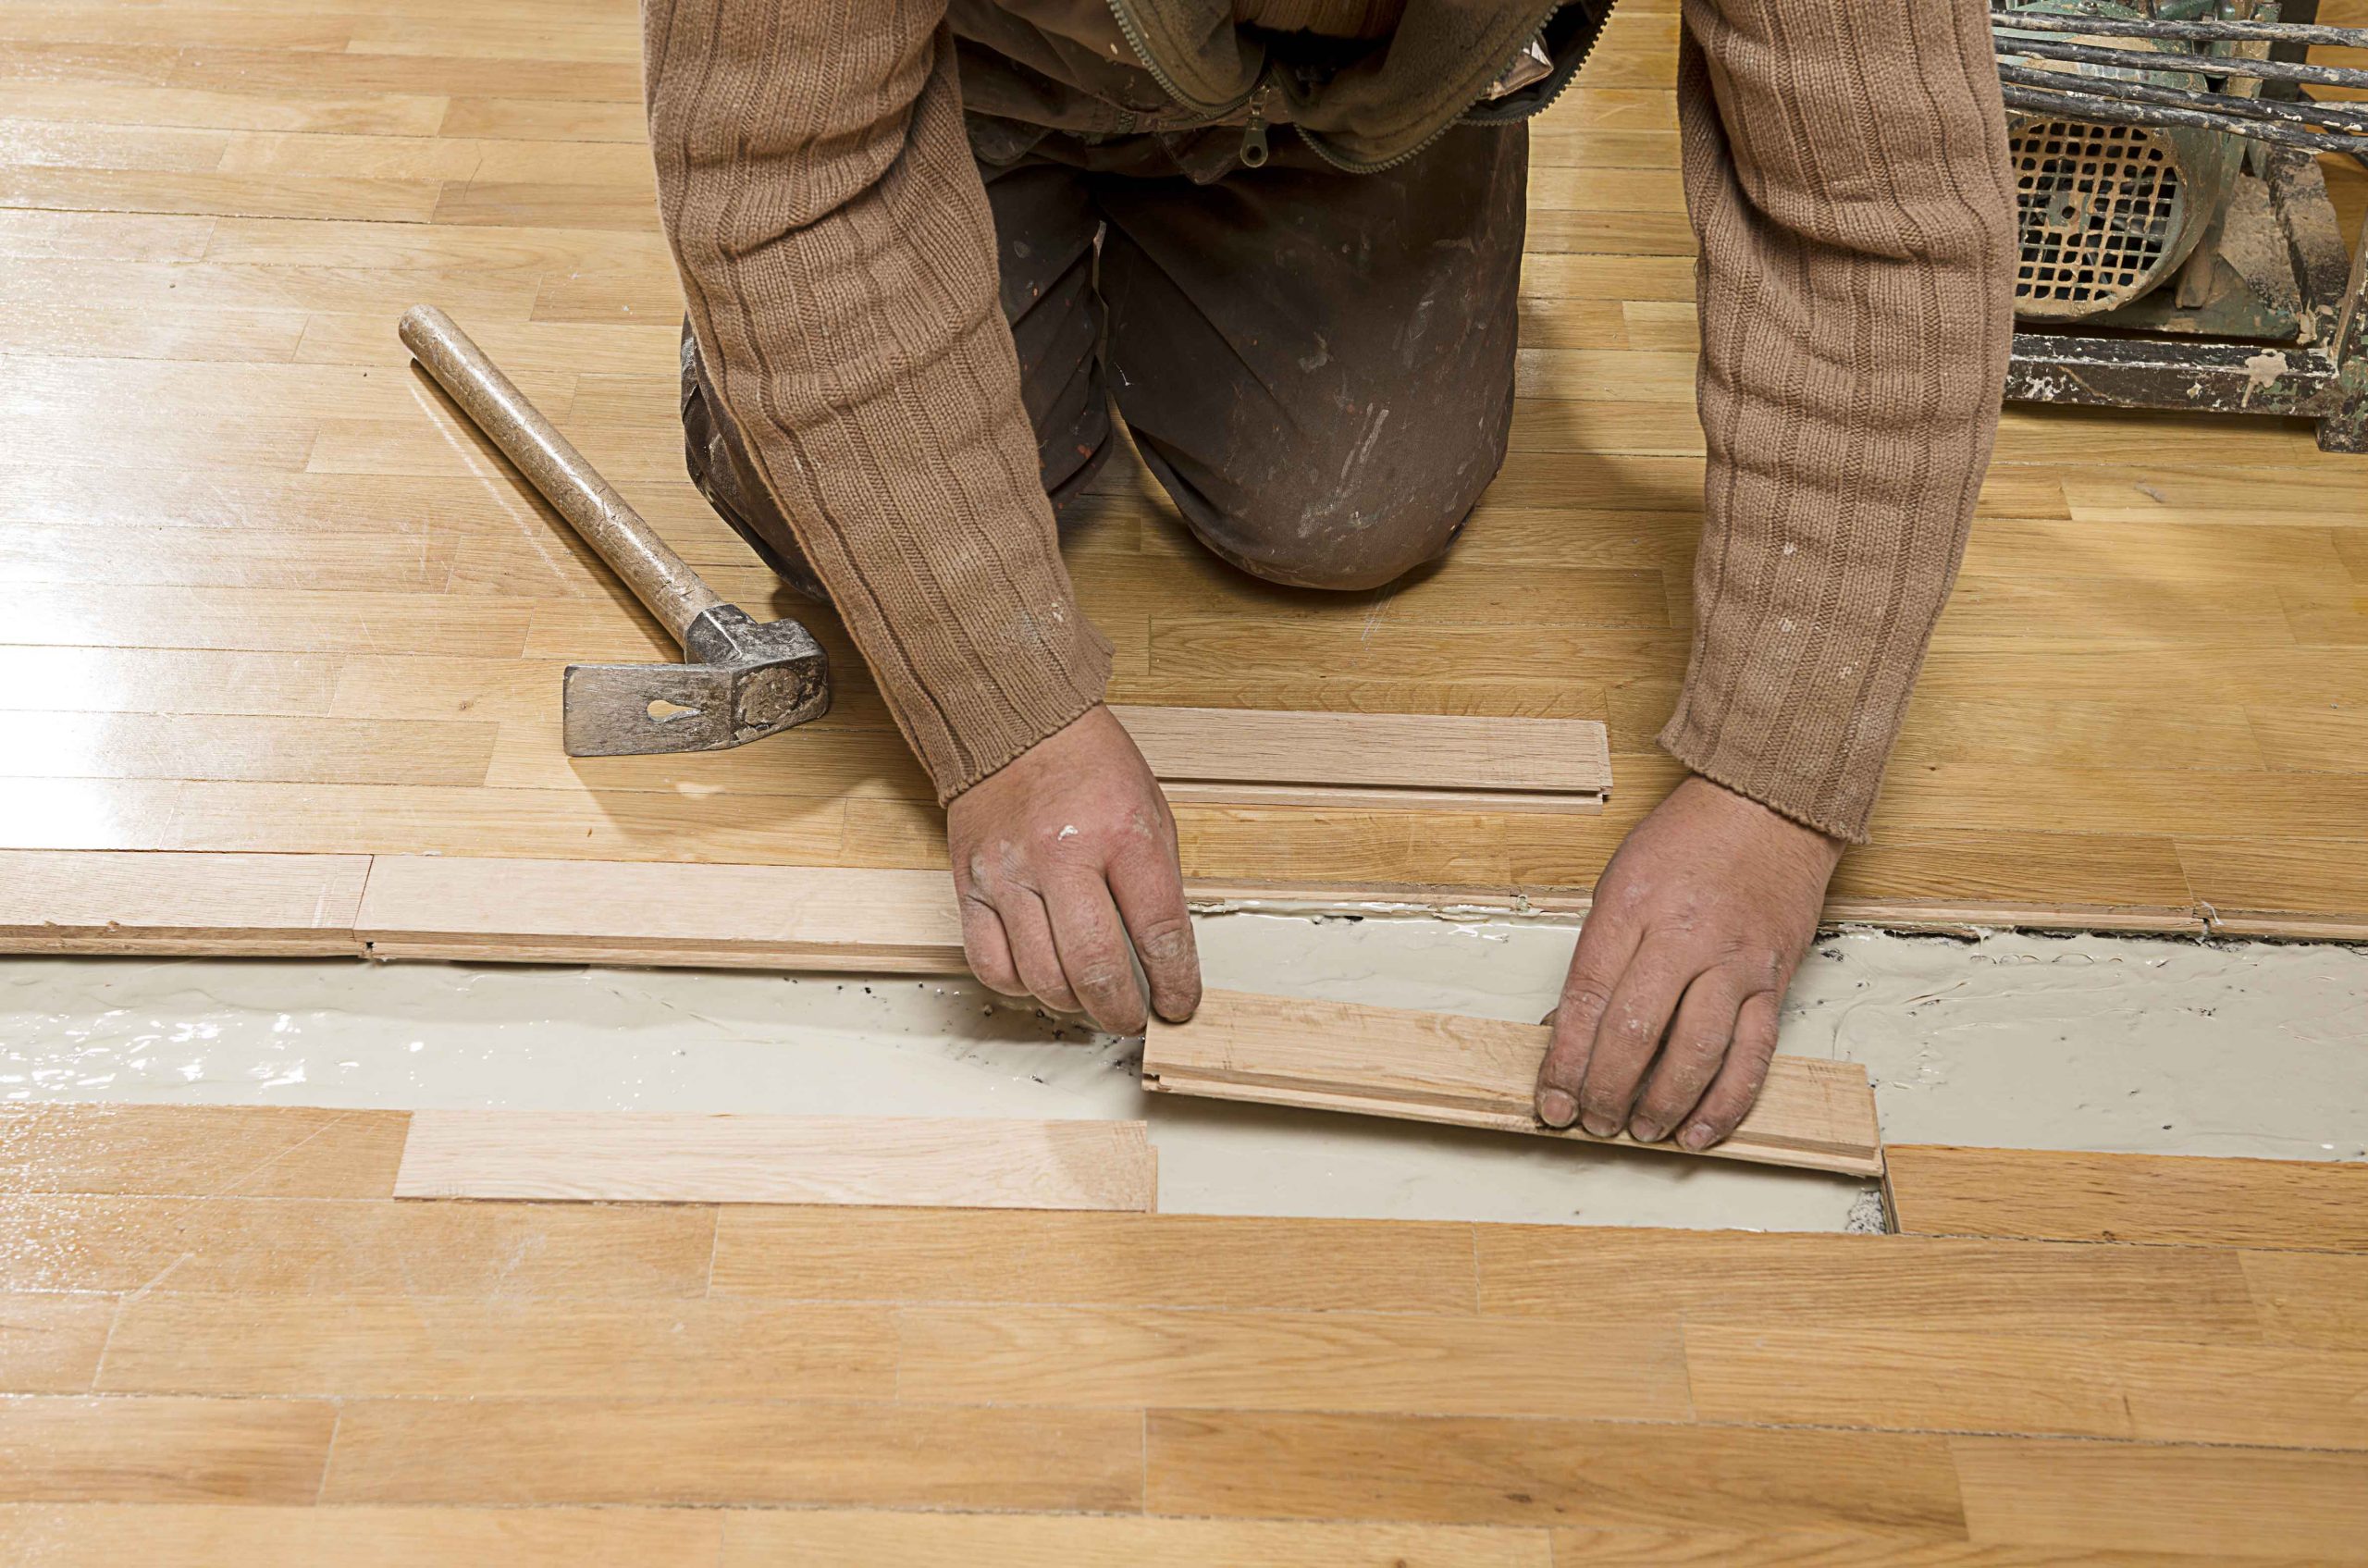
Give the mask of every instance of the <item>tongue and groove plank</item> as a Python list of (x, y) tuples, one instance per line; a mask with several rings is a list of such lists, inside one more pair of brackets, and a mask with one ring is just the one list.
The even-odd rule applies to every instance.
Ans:
[(1156, 1207), (1156, 1159), (1141, 1121), (424, 1110), (413, 1114), (394, 1191), (398, 1197), (1148, 1211)]
[(364, 856), (0, 850), (0, 949), (13, 952), (352, 956), (363, 952), (353, 929), (371, 860)]
[(1593, 721), (1178, 707), (1113, 707), (1172, 800), (1199, 804), (1419, 807), (1450, 809), (1598, 811), (1611, 786), (1606, 726)]
[[(1578, 1128), (1557, 1131), (1537, 1122), (1532, 1109), (1535, 1079), (1551, 1035), (1544, 1027), (1458, 1016), (1226, 992), (1209, 992), (1191, 1021), (1178, 1025), (1152, 1020), (1143, 1059), (1144, 1084), (1153, 1090), (1683, 1152), (1671, 1142), (1640, 1146), (1625, 1136), (1597, 1140)], [(1862, 1066), (1781, 1055), (1774, 1058), (1759, 1100), (1732, 1137), (1703, 1154), (1712, 1156), (1866, 1176), (1881, 1174), (1882, 1153), (1872, 1093)]]
[(2368, 1164), (2066, 1152), (1920, 1145), (1891, 1149), (1888, 1185), (1898, 1228), (1915, 1234), (2006, 1237), (2077, 1241), (2132, 1241), (2368, 1253)]
[(373, 957), (681, 964), (884, 972), (956, 973), (965, 971), (959, 911), (944, 872), (842, 868), (488, 859), (421, 856), (380, 856), (376, 860), (354, 924)]

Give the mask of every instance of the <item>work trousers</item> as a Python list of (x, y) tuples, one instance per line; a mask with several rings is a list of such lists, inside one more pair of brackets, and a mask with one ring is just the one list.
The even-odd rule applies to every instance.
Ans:
[[(1456, 128), (1404, 165), (1370, 175), (1338, 171), (1279, 127), (1267, 163), (1202, 182), (1187, 175), (1166, 139), (1140, 135), (1093, 142), (1049, 132), (1005, 162), (980, 162), (995, 224), (1003, 308), (1011, 327), (1047, 493), (1065, 529), (1076, 519), (1075, 501), (1116, 445), (1113, 408), (1195, 537), (1224, 561), (1264, 579), (1307, 587), (1358, 589), (1384, 584), (1446, 551), (1504, 459), (1513, 395), (1519, 275), (1525, 221), (1526, 126)], [(685, 328), (681, 401), (690, 475), (718, 512), (794, 585), (824, 596), (711, 389)]]

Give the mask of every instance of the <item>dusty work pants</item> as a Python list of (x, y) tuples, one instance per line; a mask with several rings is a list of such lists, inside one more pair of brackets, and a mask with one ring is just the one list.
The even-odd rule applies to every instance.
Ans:
[[(1332, 169), (1285, 130), (1275, 133), (1271, 161), (1203, 184), (1184, 177), (1159, 139), (1141, 135), (1094, 144), (1050, 134), (1007, 164), (981, 167), (997, 229), (1002, 302), (1018, 348), (1025, 404), (1039, 440), (1044, 488), (1062, 516), (1114, 449), (1112, 404), (1195, 537), (1222, 559), (1267, 580), (1351, 590), (1383, 584), (1445, 551), (1503, 460), (1511, 414), (1519, 272), (1525, 220), (1526, 128), (1458, 128), (1400, 168), (1361, 176)], [(718, 511), (792, 583), (821, 595), (786, 525), (758, 481), (685, 333), (682, 399), (690, 475)]]

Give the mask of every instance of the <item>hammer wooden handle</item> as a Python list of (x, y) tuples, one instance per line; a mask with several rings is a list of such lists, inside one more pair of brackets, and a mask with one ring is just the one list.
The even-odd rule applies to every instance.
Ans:
[(443, 311), (421, 304), (406, 311), (400, 322), (400, 338), (443, 389), (598, 552), (680, 642), (694, 619), (722, 602)]

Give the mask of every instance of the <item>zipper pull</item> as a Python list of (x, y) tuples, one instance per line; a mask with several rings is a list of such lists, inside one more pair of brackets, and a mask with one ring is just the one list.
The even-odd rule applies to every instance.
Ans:
[(1257, 168), (1266, 165), (1269, 155), (1269, 147), (1263, 110), (1268, 89), (1262, 85), (1251, 97), (1249, 108), (1249, 116), (1240, 154), (1240, 160), (1245, 167)]

